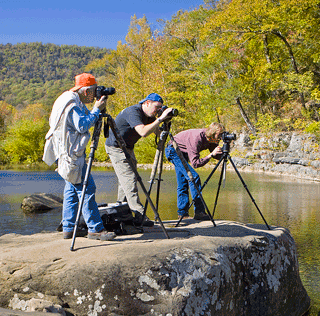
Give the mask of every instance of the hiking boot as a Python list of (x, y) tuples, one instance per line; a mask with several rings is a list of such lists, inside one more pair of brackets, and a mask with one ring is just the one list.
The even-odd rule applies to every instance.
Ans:
[(109, 241), (113, 240), (116, 236), (117, 235), (113, 232), (109, 232), (103, 229), (102, 231), (93, 233), (89, 232), (88, 233), (88, 238), (91, 239), (99, 240), (104, 241)]
[(209, 220), (210, 220), (210, 219), (209, 215), (203, 212), (199, 212), (201, 213), (195, 213), (194, 217), (192, 217), (196, 220), (204, 221)]
[[(87, 230), (83, 229), (78, 229), (76, 233), (76, 237), (83, 237), (87, 236), (88, 233)], [(71, 239), (73, 236), (73, 231), (69, 232), (63, 232), (63, 238), (66, 239)]]
[(150, 220), (146, 215), (143, 222), (143, 226), (148, 227), (152, 227), (154, 226), (154, 222)]
[[(134, 212), (135, 215), (134, 220), (134, 224), (139, 225), (137, 226), (141, 226), (141, 225), (143, 214), (139, 213), (141, 212), (135, 211)], [(152, 221), (145, 215), (143, 223), (142, 227), (143, 226), (148, 227), (152, 227), (154, 226), (154, 222)]]

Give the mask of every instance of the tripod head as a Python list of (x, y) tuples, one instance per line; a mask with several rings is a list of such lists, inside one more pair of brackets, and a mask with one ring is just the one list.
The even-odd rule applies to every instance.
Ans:
[(159, 136), (159, 142), (157, 139), (158, 135), (157, 137), (156, 135), (155, 142), (157, 146), (160, 141), (164, 141), (167, 137), (169, 133), (171, 125), (171, 120), (165, 120), (159, 128), (160, 132), (161, 132)]
[(227, 132), (223, 132), (221, 138), (222, 139), (224, 143), (222, 148), (223, 154), (228, 154), (230, 150), (230, 144), (232, 140), (236, 140), (236, 134)]
[(224, 142), (222, 148), (223, 155), (224, 154), (226, 155), (229, 154), (230, 150), (230, 142)]
[(106, 109), (105, 109), (100, 112), (100, 116), (103, 118), (104, 117), (108, 117), (108, 114), (106, 113)]

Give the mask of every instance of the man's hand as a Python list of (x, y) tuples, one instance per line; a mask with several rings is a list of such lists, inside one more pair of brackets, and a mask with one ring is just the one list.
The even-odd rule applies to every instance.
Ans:
[(103, 95), (100, 99), (95, 102), (94, 107), (98, 108), (101, 112), (102, 111), (106, 108), (106, 99), (107, 99), (105, 95)]
[(167, 108), (167, 110), (166, 108), (158, 119), (160, 119), (162, 122), (169, 117), (170, 117), (170, 113), (171, 113), (173, 109), (171, 108)]
[(220, 154), (222, 154), (222, 150), (221, 147), (217, 146), (211, 153), (211, 155), (210, 153), (211, 157), (214, 157)]

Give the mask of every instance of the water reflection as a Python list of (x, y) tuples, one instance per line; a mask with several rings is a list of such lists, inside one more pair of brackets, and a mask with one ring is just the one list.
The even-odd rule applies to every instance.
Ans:
[[(286, 177), (279, 177), (262, 174), (243, 173), (242, 176), (249, 190), (269, 225), (277, 225), (287, 227), (291, 232), (297, 244), (302, 280), (313, 302), (313, 310), (310, 315), (317, 315), (320, 310), (320, 296), (319, 292), (320, 276), (320, 215), (319, 211), (320, 199), (320, 183), (299, 180)], [(54, 231), (61, 220), (61, 210), (56, 210), (37, 215), (26, 215), (21, 211), (20, 206), (24, 197), (35, 193), (50, 193), (63, 197), (64, 182), (56, 172), (24, 172), (0, 171), (0, 235), (9, 233), (30, 234), (45, 231)], [(227, 173), (225, 188), (221, 187), (215, 215), (215, 219), (235, 220), (246, 223), (264, 223), (246, 190), (237, 175), (232, 171)], [(163, 171), (163, 181), (161, 181), (161, 190), (159, 212), (161, 219), (176, 219), (176, 181), (174, 171)], [(92, 172), (97, 188), (97, 194), (96, 199), (98, 203), (113, 202), (117, 200), (117, 180), (114, 172), (98, 171)], [(216, 172), (203, 190), (204, 198), (210, 210), (213, 210), (220, 174)], [(150, 171), (139, 171), (147, 189)], [(210, 170), (203, 170), (199, 172), (203, 181), (208, 177)], [(151, 198), (155, 201), (157, 183), (154, 183)], [(149, 206), (147, 214), (151, 219), (155, 216)], [(143, 203), (145, 199), (141, 190), (140, 196)], [(189, 214), (193, 214), (192, 207)]]

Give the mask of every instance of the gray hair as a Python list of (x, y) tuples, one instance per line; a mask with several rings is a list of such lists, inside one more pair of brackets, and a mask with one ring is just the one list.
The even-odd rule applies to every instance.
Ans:
[(90, 89), (96, 88), (97, 85), (95, 83), (94, 85), (81, 87), (81, 88), (77, 91), (79, 95), (80, 94), (85, 93), (83, 92), (89, 88)]

